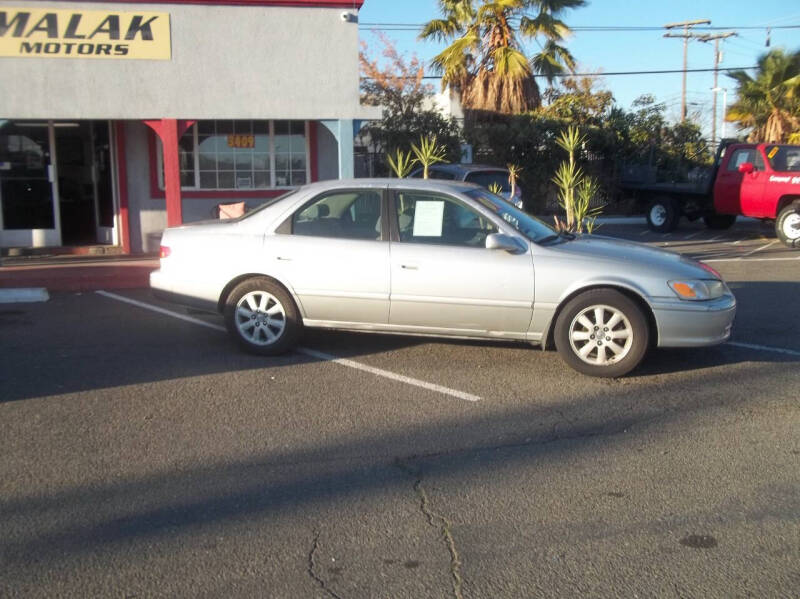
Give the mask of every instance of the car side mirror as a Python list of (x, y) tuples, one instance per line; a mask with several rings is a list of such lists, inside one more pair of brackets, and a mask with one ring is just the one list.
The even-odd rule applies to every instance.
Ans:
[(487, 236), (485, 246), (487, 249), (494, 250), (502, 250), (514, 254), (524, 253), (528, 248), (522, 241), (512, 236), (500, 233), (494, 233)]
[(754, 167), (753, 163), (747, 162), (745, 162), (739, 165), (737, 170), (741, 173), (751, 173), (755, 170)]

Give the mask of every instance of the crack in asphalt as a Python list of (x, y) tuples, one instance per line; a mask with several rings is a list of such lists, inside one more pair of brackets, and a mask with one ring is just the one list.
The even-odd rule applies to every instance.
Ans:
[(429, 525), (438, 528), (450, 555), (450, 575), (452, 579), (452, 588), (455, 599), (463, 599), (462, 589), (463, 583), (461, 572), (462, 563), (451, 531), (452, 525), (451, 521), (444, 516), (434, 512), (431, 508), (430, 500), (422, 484), (421, 470), (410, 467), (405, 461), (398, 459), (396, 463), (400, 470), (416, 479), (413, 485), (414, 490), (420, 499), (420, 510), (425, 516)]
[(319, 546), (320, 531), (314, 531), (314, 537), (312, 547), (308, 555), (308, 566), (307, 570), (311, 578), (329, 595), (335, 599), (341, 599), (343, 598), (328, 587), (324, 579), (317, 575), (316, 570), (315, 556)]

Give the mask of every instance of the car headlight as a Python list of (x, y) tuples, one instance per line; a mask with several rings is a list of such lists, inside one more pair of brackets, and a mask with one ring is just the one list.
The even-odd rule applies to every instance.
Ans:
[(725, 295), (727, 291), (727, 287), (723, 281), (719, 280), (672, 280), (667, 283), (673, 291), (680, 299), (692, 301), (703, 301), (716, 299)]

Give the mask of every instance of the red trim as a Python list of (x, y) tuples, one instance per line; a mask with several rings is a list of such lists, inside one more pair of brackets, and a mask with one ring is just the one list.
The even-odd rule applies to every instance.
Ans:
[(131, 254), (129, 215), (129, 203), (127, 177), (127, 167), (125, 145), (125, 125), (123, 121), (116, 121), (115, 124), (117, 159), (118, 190), (120, 209), (120, 239), (124, 254)]
[[(154, 4), (158, 5), (165, 4), (185, 4), (230, 6), (290, 7), (331, 8), (354, 9), (358, 10), (362, 7), (365, 0), (246, 0), (84, 0), (90, 3), (99, 3)], [(75, 0), (56, 0), (66, 2)]]
[(309, 160), (310, 182), (314, 182), (318, 181), (318, 156), (317, 133), (317, 121), (309, 121), (309, 138), (308, 142), (309, 148)]

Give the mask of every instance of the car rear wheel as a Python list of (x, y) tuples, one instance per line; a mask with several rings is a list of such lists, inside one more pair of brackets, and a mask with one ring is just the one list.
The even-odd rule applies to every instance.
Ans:
[(283, 353), (294, 345), (302, 327), (297, 308), (291, 297), (280, 285), (264, 277), (258, 277), (243, 281), (234, 288), (226, 300), (224, 312), (227, 329), (241, 347), (251, 353), (263, 355), (274, 355)]
[(654, 199), (649, 203), (646, 212), (646, 218), (648, 226), (651, 230), (656, 232), (665, 233), (673, 231), (677, 226), (680, 216), (679, 208), (676, 201), (670, 197), (662, 196)]
[(707, 228), (715, 230), (721, 230), (730, 229), (736, 221), (737, 217), (736, 215), (716, 214), (711, 214), (703, 217), (703, 220)]
[(789, 247), (800, 247), (800, 207), (790, 205), (781, 210), (775, 222), (775, 226), (776, 234), (783, 244)]
[(611, 289), (599, 289), (585, 292), (572, 299), (561, 311), (556, 322), (554, 336), (556, 347), (563, 360), (574, 369), (586, 375), (601, 377), (621, 377), (637, 367), (643, 359), (649, 344), (649, 329), (643, 312), (635, 302), (619, 292)]

